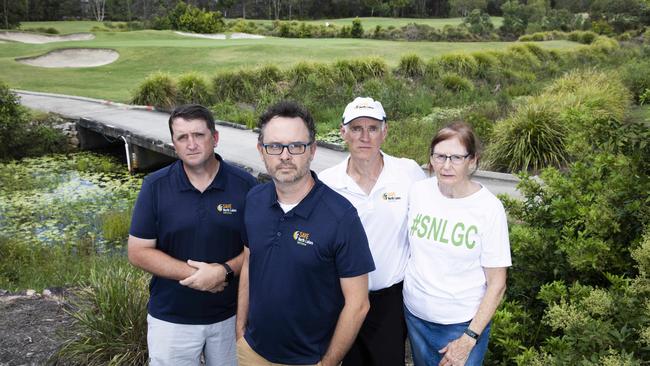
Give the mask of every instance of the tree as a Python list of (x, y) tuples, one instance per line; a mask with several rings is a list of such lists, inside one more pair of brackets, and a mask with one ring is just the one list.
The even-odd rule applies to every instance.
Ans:
[(2, 0), (2, 6), (0, 9), (0, 15), (2, 23), (2, 28), (6, 29), (10, 29), (19, 27), (21, 18), (23, 14), (23, 10), (22, 4), (13, 4), (14, 0)]
[(467, 26), (471, 33), (476, 34), (482, 36), (490, 35), (494, 30), (494, 26), (491, 21), (490, 17), (487, 13), (483, 13), (478, 9), (473, 9), (470, 13), (465, 19), (464, 17), (463, 23)]
[(95, 19), (100, 22), (104, 20), (105, 14), (105, 8), (106, 0), (90, 0), (89, 2), (91, 10), (92, 13)]
[(525, 33), (528, 23), (529, 15), (526, 6), (520, 3), (516, 0), (509, 0), (502, 5), (501, 9), (503, 13), (503, 23), (500, 29), (501, 33), (507, 36), (512, 36), (517, 37)]
[(484, 12), (487, 7), (487, 0), (449, 0), (450, 12), (453, 17), (454, 16), (467, 17), (473, 9), (477, 9)]
[(357, 17), (352, 21), (351, 36), (354, 38), (362, 38), (364, 33), (363, 26), (362, 28), (361, 20)]

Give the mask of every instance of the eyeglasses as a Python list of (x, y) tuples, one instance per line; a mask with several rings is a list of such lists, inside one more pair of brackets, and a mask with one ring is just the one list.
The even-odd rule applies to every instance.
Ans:
[(471, 155), (469, 153), (465, 155), (456, 155), (458, 154), (450, 155), (434, 153), (431, 155), (433, 162), (443, 165), (447, 160), (448, 159), (450, 160), (452, 164), (457, 165), (458, 165), (462, 164), (465, 159)]
[(266, 144), (262, 144), (265, 150), (268, 155), (281, 155), (286, 147), (290, 155), (300, 155), (305, 153), (307, 146), (310, 146), (314, 142), (305, 143), (297, 142), (293, 142), (295, 143), (285, 144), (274, 143)]

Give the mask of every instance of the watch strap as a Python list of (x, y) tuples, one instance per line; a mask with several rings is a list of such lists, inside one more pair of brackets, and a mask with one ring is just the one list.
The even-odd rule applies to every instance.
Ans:
[(477, 333), (473, 331), (472, 331), (469, 327), (464, 330), (464, 334), (465, 334), (472, 338), (476, 340), (479, 338), (480, 334)]
[(226, 263), (225, 262), (221, 264), (226, 270), (226, 275), (225, 280), (227, 281), (231, 281), (234, 277), (234, 272), (230, 266)]

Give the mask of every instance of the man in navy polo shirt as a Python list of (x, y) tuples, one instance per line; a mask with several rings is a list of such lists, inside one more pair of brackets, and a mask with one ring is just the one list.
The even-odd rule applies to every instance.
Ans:
[(187, 105), (175, 108), (168, 121), (173, 144), (180, 160), (145, 177), (134, 209), (128, 243), (128, 255), (131, 263), (153, 274), (150, 286), (150, 298), (148, 308), (148, 351), (151, 365), (198, 365), (202, 352), (207, 365), (236, 365), (235, 326), (236, 300), (238, 283), (235, 275), (240, 272), (243, 259), (243, 243), (246, 239), (243, 227), (243, 217), (246, 193), (257, 183), (250, 174), (226, 163), (214, 151), (219, 138), (211, 112), (201, 105)]
[(346, 199), (323, 184), (309, 168), (316, 150), (314, 121), (306, 110), (292, 102), (281, 102), (271, 107), (261, 116), (258, 149), (273, 182), (253, 188), (247, 196), (247, 206), (255, 205), (255, 210), (246, 210), (245, 219), (249, 247), (244, 249), (244, 261), (240, 283), (237, 325), (239, 366), (260, 365), (338, 365), (354, 340), (368, 310), (368, 272), (375, 269), (364, 230), (355, 208)]

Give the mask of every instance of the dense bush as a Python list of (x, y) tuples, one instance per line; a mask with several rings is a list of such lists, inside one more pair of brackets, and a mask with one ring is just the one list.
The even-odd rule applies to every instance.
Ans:
[(215, 33), (222, 32), (225, 28), (225, 23), (221, 13), (217, 11), (216, 12), (206, 11), (200, 9), (192, 5), (181, 1), (177, 3), (175, 7), (170, 12), (163, 16), (155, 18), (151, 25), (155, 29), (170, 29), (186, 31), (198, 33)]
[(171, 110), (175, 107), (178, 92), (176, 83), (168, 73), (157, 72), (150, 75), (139, 85), (134, 94), (131, 102), (138, 105), (145, 105), (154, 106), (166, 110)]
[[(636, 365), (650, 357), (649, 341), (650, 309), (646, 306), (650, 300), (650, 232), (647, 227), (650, 222), (648, 163), (637, 156), (613, 152), (585, 153), (563, 171), (552, 168), (545, 169), (540, 177), (544, 183), (525, 175), (519, 186), (525, 200), (506, 199), (506, 206), (510, 217), (515, 223), (511, 225), (511, 243), (513, 255), (513, 268), (509, 274), (508, 300), (496, 314), (493, 337), (493, 359), (521, 365), (577, 364), (592, 365)], [(646, 125), (641, 135), (648, 137), (650, 133)], [(634, 258), (638, 267), (631, 266)]]
[(350, 33), (353, 39), (354, 38), (362, 38), (364, 34), (364, 32), (361, 20), (357, 17), (352, 21), (352, 25)]
[(49, 124), (47, 120), (39, 120), (32, 117), (26, 109), (19, 104), (18, 98), (9, 88), (6, 84), (0, 81), (0, 160), (12, 159), (16, 159), (28, 156), (35, 156), (49, 153), (66, 151), (67, 147), (66, 139), (61, 131), (54, 128)]
[(71, 339), (65, 342), (54, 358), (56, 362), (89, 365), (137, 365), (146, 364), (148, 356), (147, 351), (147, 335), (146, 308), (149, 296), (147, 283), (150, 276), (129, 264), (125, 259), (113, 260), (108, 263), (98, 263), (91, 269), (87, 280), (80, 284), (81, 288), (77, 290), (72, 298), (73, 311), (69, 311), (75, 322), (68, 335)]

